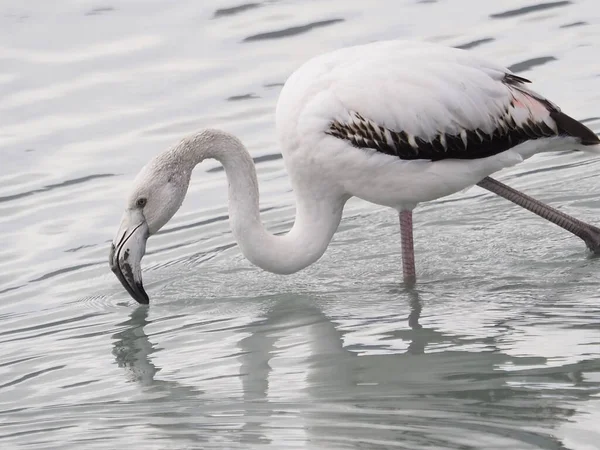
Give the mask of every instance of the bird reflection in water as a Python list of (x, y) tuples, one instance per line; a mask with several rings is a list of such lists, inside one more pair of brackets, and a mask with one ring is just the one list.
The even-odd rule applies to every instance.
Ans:
[(150, 359), (150, 355), (155, 351), (143, 328), (149, 323), (148, 318), (148, 307), (144, 306), (139, 306), (132, 311), (128, 320), (118, 325), (127, 327), (124, 330), (114, 335), (113, 354), (119, 367), (124, 368), (129, 380), (138, 382), (142, 385), (147, 386), (152, 384), (155, 374), (160, 370), (154, 365)]
[[(366, 328), (379, 326), (374, 318), (366, 317), (360, 325), (342, 325), (344, 313), (332, 317), (324, 311), (335, 311), (329, 303), (332, 299), (296, 294), (280, 295), (270, 301), (261, 317), (244, 326), (230, 328), (230, 333), (239, 333), (237, 365), (225, 364), (223, 377), (238, 375), (240, 386), (223, 395), (222, 386), (204, 390), (177, 381), (155, 380), (159, 370), (150, 357), (157, 349), (143, 329), (148, 323), (148, 308), (142, 305), (132, 312), (124, 330), (114, 335), (113, 354), (119, 366), (125, 369), (126, 376), (154, 394), (143, 399), (145, 415), (151, 407), (150, 424), (168, 439), (190, 442), (218, 442), (222, 445), (272, 445), (279, 448), (292, 441), (330, 448), (343, 443), (397, 443), (399, 439), (411, 445), (425, 444), (435, 437), (439, 445), (451, 448), (464, 432), (509, 443), (534, 442), (541, 448), (553, 448), (559, 443), (551, 432), (576, 411), (548, 396), (544, 385), (563, 375), (556, 372), (578, 372), (577, 367), (540, 370), (505, 371), (502, 366), (524, 364), (524, 358), (510, 356), (501, 351), (493, 338), (477, 339), (468, 334), (459, 336), (420, 325), (424, 307), (419, 290), (407, 289), (391, 294), (403, 301), (389, 303), (389, 309), (398, 308), (398, 320), (378, 319), (396, 331), (369, 332)], [(484, 342), (490, 351), (460, 350)], [(516, 431), (525, 423), (539, 431)], [(355, 343), (361, 336), (370, 336), (369, 344)], [(215, 382), (202, 379), (198, 380), (206, 387)], [(390, 343), (404, 341), (404, 350)], [(539, 382), (530, 385), (527, 381), (532, 376)], [(436, 419), (435, 431), (430, 424), (432, 419)], [(509, 428), (516, 432), (507, 435)]]

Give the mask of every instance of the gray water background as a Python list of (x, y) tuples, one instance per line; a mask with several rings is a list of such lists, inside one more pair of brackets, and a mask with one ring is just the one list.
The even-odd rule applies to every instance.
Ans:
[[(153, 303), (150, 308), (136, 306), (109, 271), (106, 258), (132, 178), (150, 157), (201, 127), (219, 127), (239, 135), (257, 161), (264, 221), (271, 230), (282, 233), (293, 224), (294, 201), (274, 135), (274, 109), (281, 85), (294, 69), (313, 55), (344, 46), (384, 39), (419, 39), (472, 49), (535, 81), (534, 87), (596, 131), (600, 131), (600, 8), (595, 0), (552, 1), (274, 0), (243, 4), (230, 1), (2, 1), (0, 10), (0, 447), (47, 449), (115, 448), (298, 449), (600, 449), (600, 260), (588, 256), (582, 243), (554, 226), (478, 188), (418, 207), (414, 217), (419, 284), (414, 290), (402, 287), (397, 215), (386, 209), (357, 200), (349, 202), (342, 224), (325, 256), (314, 266), (287, 278), (260, 271), (242, 257), (228, 228), (225, 175), (212, 160), (197, 168), (186, 202), (164, 231), (150, 240), (144, 263), (144, 280)], [(541, 155), (498, 175), (500, 179), (584, 220), (600, 223), (600, 159), (570, 152)]]

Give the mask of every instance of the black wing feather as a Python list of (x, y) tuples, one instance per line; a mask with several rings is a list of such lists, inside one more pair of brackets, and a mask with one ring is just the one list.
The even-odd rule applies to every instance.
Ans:
[(410, 137), (405, 131), (387, 129), (363, 117), (358, 112), (353, 112), (354, 121), (347, 123), (333, 121), (326, 133), (333, 136), (347, 141), (357, 148), (370, 148), (405, 160), (426, 159), (434, 161), (446, 159), (477, 159), (496, 155), (526, 141), (555, 136), (571, 136), (579, 139), (583, 145), (595, 145), (600, 143), (598, 136), (591, 130), (580, 122), (561, 112), (558, 107), (546, 99), (526, 89), (522, 83), (530, 83), (528, 79), (512, 74), (506, 74), (502, 82), (537, 100), (547, 108), (551, 117), (556, 124), (556, 131), (542, 121), (538, 122), (530, 120), (518, 126), (507, 110), (501, 121), (502, 125), (489, 134), (480, 129), (465, 130), (466, 140), (460, 134), (456, 135), (441, 133), (429, 141), (417, 136)]

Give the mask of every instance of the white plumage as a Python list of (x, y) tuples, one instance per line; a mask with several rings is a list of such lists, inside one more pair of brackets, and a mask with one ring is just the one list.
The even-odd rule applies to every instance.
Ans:
[(501, 82), (510, 71), (466, 51), (432, 44), (398, 41), (386, 41), (338, 50), (315, 58), (307, 62), (289, 77), (281, 93), (277, 108), (277, 124), (280, 131), (313, 131), (302, 127), (302, 122), (296, 123), (297, 119), (323, 120), (326, 124), (334, 118), (346, 118), (349, 111), (357, 111), (365, 117), (391, 129), (403, 130), (412, 135), (430, 137), (441, 131), (455, 134), (465, 129), (482, 129), (488, 133), (497, 127), (497, 119), (509, 107), (512, 98), (517, 92)]
[[(319, 170), (323, 170), (322, 182), (340, 181), (346, 191), (372, 202), (396, 208), (408, 207), (453, 193), (475, 184), (487, 175), (520, 162), (538, 152), (582, 148), (574, 138), (541, 139), (524, 144), (490, 158), (440, 161), (420, 160), (405, 161), (379, 152), (357, 149), (324, 133), (332, 120), (352, 121), (352, 111), (386, 128), (405, 131), (409, 136), (418, 136), (427, 140), (441, 133), (458, 134), (462, 131), (479, 129), (489, 134), (499, 127), (507, 109), (519, 127), (528, 120), (542, 121), (556, 131), (556, 125), (542, 104), (533, 100), (538, 95), (524, 87), (518, 90), (502, 82), (508, 70), (462, 50), (425, 43), (386, 41), (338, 50), (312, 59), (299, 68), (287, 81), (280, 95), (276, 118), (278, 135), (284, 157), (293, 163), (292, 173), (307, 165), (302, 174), (302, 180)], [(516, 99), (519, 106), (510, 105)]]
[[(247, 258), (264, 269), (279, 273), (292, 273), (316, 261), (324, 252), (340, 221), (344, 203), (353, 196), (396, 209), (401, 215), (405, 280), (414, 279), (414, 261), (412, 257), (412, 210), (417, 204), (451, 194), (478, 183), (492, 173), (515, 164), (538, 152), (568, 149), (597, 149), (600, 141), (592, 131), (560, 111), (558, 107), (530, 89), (526, 80), (497, 65), (466, 51), (424, 43), (389, 41), (342, 49), (311, 59), (290, 76), (281, 92), (276, 112), (278, 138), (297, 201), (297, 216), (293, 228), (286, 236), (274, 236), (264, 229), (259, 217), (257, 180), (253, 162), (241, 142), (229, 134), (215, 130), (207, 130), (185, 139), (177, 146), (159, 155), (144, 168), (134, 183), (121, 228), (113, 244), (111, 266), (123, 284), (137, 301), (148, 302), (138, 272), (146, 235), (139, 239), (134, 236), (145, 228), (151, 234), (169, 220), (181, 203), (193, 168), (205, 158), (216, 158), (224, 165), (229, 181), (230, 217), (234, 234)], [(566, 220), (565, 215), (543, 205), (543, 216), (557, 223), (556, 214)], [(530, 209), (523, 194), (520, 205)], [(137, 246), (132, 252), (127, 247), (129, 241)], [(124, 256), (136, 255), (137, 262)]]

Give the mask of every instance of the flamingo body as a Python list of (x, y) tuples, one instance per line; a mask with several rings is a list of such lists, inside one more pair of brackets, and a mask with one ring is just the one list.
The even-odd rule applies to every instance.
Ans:
[[(566, 117), (558, 107), (527, 87), (528, 80), (512, 74), (509, 70), (466, 51), (431, 44), (399, 41), (386, 41), (338, 50), (312, 59), (291, 75), (280, 94), (276, 117), (279, 141), (294, 188), (309, 195), (310, 191), (357, 197), (400, 210), (413, 209), (415, 205), (457, 192), (475, 184), (488, 175), (518, 163), (538, 152), (580, 148), (598, 142), (596, 135), (579, 123), (573, 135), (560, 129), (554, 117)], [(402, 145), (394, 145), (393, 133), (401, 136)], [(360, 134), (360, 129), (374, 129), (369, 140), (369, 131)]]

